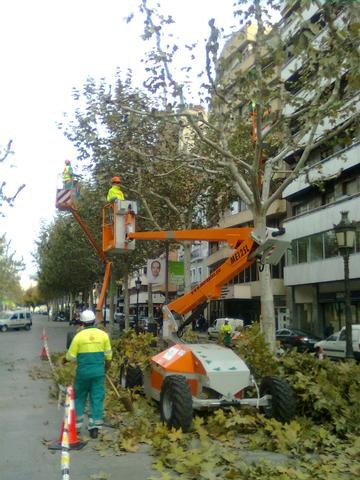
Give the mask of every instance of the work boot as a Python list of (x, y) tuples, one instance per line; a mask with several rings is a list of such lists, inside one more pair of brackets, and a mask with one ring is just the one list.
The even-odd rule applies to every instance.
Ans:
[(98, 436), (98, 428), (94, 428), (89, 431), (90, 436), (92, 439), (96, 439)]

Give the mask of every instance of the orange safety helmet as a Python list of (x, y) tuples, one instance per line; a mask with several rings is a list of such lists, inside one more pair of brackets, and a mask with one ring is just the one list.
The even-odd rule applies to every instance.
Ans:
[(65, 159), (65, 164), (68, 165), (72, 164), (71, 163), (71, 161), (67, 159), (66, 161)]
[(118, 176), (114, 176), (113, 178), (112, 176), (111, 183), (114, 184), (120, 184), (121, 182), (121, 178)]

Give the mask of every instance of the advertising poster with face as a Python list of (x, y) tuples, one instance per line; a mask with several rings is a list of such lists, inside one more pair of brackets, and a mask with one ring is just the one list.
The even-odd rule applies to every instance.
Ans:
[(148, 283), (151, 284), (164, 284), (165, 282), (165, 259), (150, 259), (147, 263), (147, 273)]

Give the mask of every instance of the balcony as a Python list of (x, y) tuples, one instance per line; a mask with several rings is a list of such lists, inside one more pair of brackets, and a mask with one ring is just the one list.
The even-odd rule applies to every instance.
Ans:
[[(304, 263), (291, 266), (285, 267), (284, 272), (284, 283), (287, 287), (291, 286), (312, 284), (317, 283), (330, 282), (344, 280), (344, 269), (343, 260), (341, 256), (308, 263)], [(350, 279), (356, 279), (360, 278), (360, 254), (350, 255)]]
[(360, 143), (358, 140), (349, 147), (334, 154), (322, 161), (312, 166), (303, 173), (286, 188), (283, 193), (283, 198), (287, 198), (308, 188), (314, 182), (322, 180), (329, 180), (332, 178), (336, 178), (341, 172), (357, 165), (360, 163)]
[[(284, 82), (303, 66), (304, 60), (301, 56), (297, 56), (290, 59), (283, 65), (281, 73), (281, 78)], [(320, 46), (324, 36), (328, 31), (326, 27), (325, 27), (312, 39), (312, 43), (315, 48)], [(285, 37), (282, 33), (283, 41), (288, 40), (302, 27), (298, 20), (288, 24), (294, 27), (291, 31), (291, 36), (287, 35)], [(312, 17), (318, 10), (317, 6), (312, 5), (308, 10), (304, 10), (306, 14), (301, 22), (305, 21)], [(335, 26), (340, 30), (345, 27), (344, 21), (342, 16), (344, 12), (340, 12), (334, 22)], [(323, 3), (326, 0), (322, 0)]]
[[(283, 24), (281, 30), (281, 36), (284, 42), (295, 35), (301, 27), (301, 24), (306, 21), (313, 17), (319, 9), (313, 1), (306, 10), (305, 8), (303, 12), (302, 11), (301, 20), (295, 12), (286, 19)], [(327, 0), (320, 0), (321, 5)]]
[[(284, 224), (287, 240), (291, 240), (299, 238), (308, 237), (315, 234), (332, 230), (334, 225), (338, 223), (341, 216), (341, 211), (349, 211), (349, 218), (359, 221), (359, 195), (350, 198), (344, 197), (331, 205), (327, 205), (311, 212), (288, 220)], [(343, 280), (344, 276), (343, 261), (341, 256), (328, 258), (286, 266), (284, 270), (284, 282), (286, 286), (290, 286)], [(360, 254), (356, 253), (350, 256), (350, 278), (360, 278)], [(311, 251), (306, 254), (311, 257)]]
[[(240, 226), (247, 225), (253, 221), (253, 216), (250, 210), (247, 209), (242, 211), (235, 214), (228, 214), (222, 218), (219, 222), (219, 228), (227, 228)], [(286, 214), (286, 200), (276, 200), (270, 207), (267, 214), (267, 217), (270, 218), (280, 214)]]

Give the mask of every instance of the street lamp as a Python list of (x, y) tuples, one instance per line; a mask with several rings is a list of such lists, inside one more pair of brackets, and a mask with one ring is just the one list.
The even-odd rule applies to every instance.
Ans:
[(135, 330), (138, 334), (139, 315), (139, 294), (140, 288), (142, 283), (139, 276), (138, 276), (135, 281), (135, 285), (137, 297), (136, 298), (136, 317)]
[(356, 226), (348, 220), (348, 211), (341, 211), (341, 221), (336, 225), (334, 227), (338, 249), (340, 254), (343, 258), (344, 266), (344, 277), (345, 299), (345, 314), (346, 336), (346, 358), (353, 358), (352, 333), (352, 323), (351, 300), (350, 295), (349, 272), (349, 256), (353, 249), (354, 245)]

